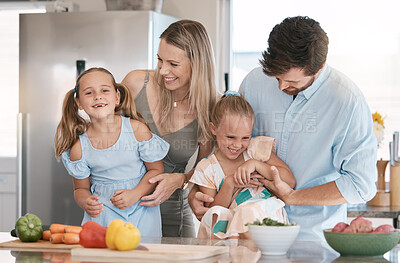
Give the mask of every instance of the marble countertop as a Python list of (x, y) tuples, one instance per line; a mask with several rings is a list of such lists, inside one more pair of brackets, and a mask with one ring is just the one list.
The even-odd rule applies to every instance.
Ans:
[[(229, 240), (225, 241), (191, 238), (143, 238), (142, 243), (172, 244), (230, 246), (230, 253), (213, 258), (209, 258), (199, 261), (190, 261), (193, 262), (244, 262), (248, 263), (263, 262), (279, 263), (298, 262), (366, 262), (399, 262), (400, 258), (400, 245), (398, 245), (392, 250), (381, 257), (342, 257), (336, 252), (330, 248), (327, 244), (318, 242), (296, 241), (285, 256), (263, 256), (251, 240)], [(45, 253), (36, 252), (11, 251), (8, 249), (0, 249), (0, 258), (2, 263), (27, 262), (52, 262)], [(58, 262), (84, 263), (81, 261), (77, 261), (68, 253), (53, 253), (51, 258), (63, 260)], [(0, 232), (0, 242), (3, 242), (16, 239), (5, 232)], [(90, 262), (104, 262), (104, 259), (98, 259)], [(124, 262), (139, 262), (134, 259), (130, 259)], [(36, 258), (36, 261), (31, 260), (27, 261), (29, 258)]]
[(355, 217), (360, 216), (360, 215), (364, 217), (383, 218), (397, 218), (400, 214), (400, 207), (396, 206), (384, 206), (380, 207), (376, 206), (371, 206), (364, 204), (350, 205), (349, 203), (347, 211), (347, 215), (350, 217)]

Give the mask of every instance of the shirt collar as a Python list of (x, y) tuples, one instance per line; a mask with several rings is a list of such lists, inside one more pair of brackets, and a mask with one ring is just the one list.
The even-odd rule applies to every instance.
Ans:
[(326, 79), (329, 74), (329, 72), (330, 70), (328, 65), (326, 63), (322, 70), (319, 74), (317, 78), (318, 79), (315, 79), (311, 86), (310, 86), (305, 90), (299, 93), (300, 94), (302, 93), (304, 97), (308, 100), (312, 97), (315, 92), (321, 87), (321, 85)]

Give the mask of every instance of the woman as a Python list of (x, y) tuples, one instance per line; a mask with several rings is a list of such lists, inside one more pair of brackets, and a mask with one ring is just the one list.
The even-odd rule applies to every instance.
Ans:
[(209, 128), (210, 112), (216, 101), (217, 96), (215, 83), (213, 51), (209, 37), (203, 25), (198, 22), (189, 20), (182, 20), (172, 24), (161, 34), (158, 55), (158, 65), (155, 71), (137, 70), (130, 72), (122, 81), (132, 92), (137, 108), (147, 120), (153, 133), (157, 134), (170, 144), (169, 154), (163, 159), (164, 167), (164, 173), (150, 179), (150, 183), (158, 183), (153, 194), (143, 197), (141, 205), (148, 206), (161, 205), (162, 225), (163, 236), (195, 237), (195, 232), (192, 217), (192, 213), (187, 200), (188, 190), (183, 190), (193, 173), (193, 170), (185, 174), (185, 168), (190, 158), (199, 147), (196, 162), (208, 156), (211, 151), (212, 134)]

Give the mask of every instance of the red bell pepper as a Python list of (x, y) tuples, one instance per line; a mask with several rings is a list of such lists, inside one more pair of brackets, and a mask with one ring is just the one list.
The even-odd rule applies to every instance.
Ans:
[(88, 221), (82, 225), (82, 230), (79, 234), (80, 242), (79, 242), (83, 247), (90, 248), (107, 248), (107, 246), (105, 240), (106, 233), (107, 227), (102, 226), (99, 224), (93, 221)]

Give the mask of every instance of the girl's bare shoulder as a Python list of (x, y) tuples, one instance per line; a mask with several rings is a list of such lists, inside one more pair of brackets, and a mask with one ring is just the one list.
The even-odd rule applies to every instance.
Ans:
[(130, 121), (135, 137), (139, 142), (142, 141), (146, 141), (151, 139), (152, 137), (151, 131), (149, 129), (144, 123), (138, 120), (131, 119)]
[(76, 161), (81, 159), (82, 157), (82, 150), (80, 142), (80, 141), (79, 137), (78, 139), (73, 145), (71, 148), (70, 153), (70, 160), (72, 161)]

